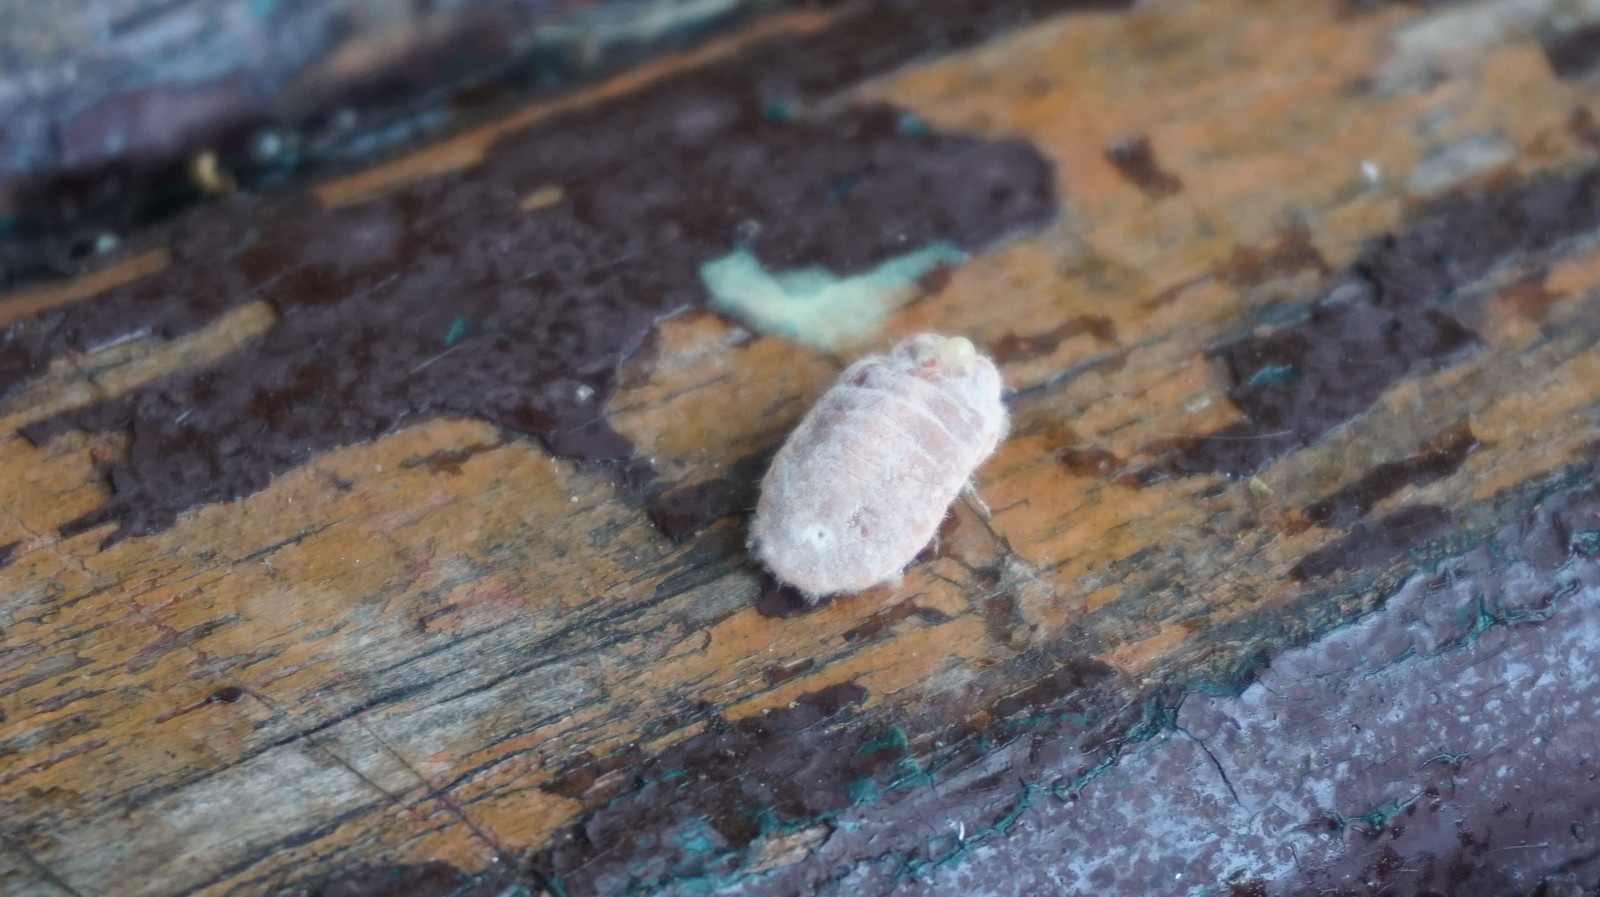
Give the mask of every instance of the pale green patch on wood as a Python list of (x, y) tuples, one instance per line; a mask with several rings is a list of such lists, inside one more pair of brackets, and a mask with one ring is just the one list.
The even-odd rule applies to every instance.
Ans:
[(737, 318), (764, 333), (781, 336), (830, 352), (867, 342), (878, 333), (890, 313), (918, 296), (918, 280), (940, 267), (964, 261), (966, 254), (949, 242), (941, 242), (891, 259), (862, 274), (841, 277), (820, 266), (772, 273), (752, 253), (742, 248), (701, 265), (700, 274), (712, 296), (712, 308)]

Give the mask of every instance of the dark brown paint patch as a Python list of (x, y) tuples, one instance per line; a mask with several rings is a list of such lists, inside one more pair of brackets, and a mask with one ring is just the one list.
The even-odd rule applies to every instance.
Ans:
[(1446, 508), (1430, 505), (1418, 505), (1402, 509), (1377, 521), (1358, 523), (1346, 537), (1331, 545), (1307, 555), (1291, 571), (1291, 577), (1303, 581), (1324, 578), (1340, 571), (1389, 565), (1416, 547), (1450, 532), (1454, 526), (1454, 517)]
[(1499, 298), (1522, 316), (1534, 320), (1543, 320), (1552, 305), (1566, 297), (1564, 293), (1552, 292), (1546, 285), (1542, 274), (1515, 283), (1502, 292)]
[(1325, 275), (1332, 270), (1313, 242), (1309, 229), (1303, 225), (1294, 225), (1279, 230), (1272, 243), (1264, 246), (1239, 246), (1221, 263), (1209, 271), (1163, 289), (1142, 304), (1145, 309), (1152, 310), (1171, 303), (1188, 291), (1204, 284), (1219, 281), (1238, 290), (1246, 290), (1282, 278), (1296, 276), (1308, 271)]
[[(562, 4), (550, 0), (443, 3), (426, 0), (396, 4), (377, 16), (364, 4), (266, 1), (250, 6), (253, 15), (201, 15), (190, 3), (153, 0), (119, 6), (132, 10), (87, 46), (63, 46), (41, 58), (24, 48), (43, 49), (20, 33), (6, 33), (8, 52), (23, 47), (22, 58), (8, 58), (3, 77), (8, 138), (0, 142), (0, 193), (9, 197), (13, 221), (0, 231), (0, 283), (77, 271), (103, 234), (128, 234), (205, 199), (208, 193), (184, 174), (185, 163), (207, 153), (217, 160), (221, 176), (255, 190), (337, 173), (376, 153), (391, 154), (423, 137), (473, 122), (515, 103), (575, 88), (672, 50), (690, 47), (789, 1), (739, 0), (700, 9), (675, 7), (670, 28), (650, 27), (661, 11), (633, 0)], [(75, 63), (73, 79), (43, 91), (17, 90), (46, 72)], [(18, 21), (50, 15), (49, 0), (18, 0), (33, 6)], [(232, 48), (252, 47), (244, 56), (217, 49), (218, 40)], [(137, 77), (128, 79), (128, 60), (138, 61)], [(587, 36), (573, 41), (572, 26)]]
[(1217, 276), (1225, 283), (1237, 289), (1247, 289), (1282, 278), (1298, 275), (1308, 271), (1324, 275), (1332, 273), (1328, 263), (1314, 243), (1309, 228), (1303, 225), (1294, 225), (1279, 229), (1273, 243), (1265, 246), (1242, 246), (1237, 248), (1217, 270)]
[(815, 823), (850, 807), (871, 791), (892, 787), (900, 760), (907, 756), (906, 742), (890, 733), (877, 739), (858, 726), (846, 725), (853, 715), (847, 710), (867, 697), (866, 691), (851, 682), (804, 696), (786, 709), (719, 727), (670, 748), (643, 764), (636, 787), (589, 815), (534, 860), (533, 868), (568, 894), (631, 892), (677, 879), (729, 875), (738, 869), (744, 848), (760, 836), (799, 823)]
[(759, 484), (775, 449), (740, 459), (729, 466), (726, 473), (711, 480), (686, 486), (657, 495), (647, 503), (647, 513), (662, 534), (675, 541), (683, 541), (722, 517), (742, 514), (753, 510), (759, 497)]
[[(763, 572), (760, 576), (760, 589), (756, 603), (756, 607), (759, 613), (766, 617), (776, 619), (785, 619), (801, 615), (810, 611), (812, 607), (798, 590), (779, 582), (769, 574)], [(820, 600), (819, 605), (827, 603), (832, 599), (826, 598)]]
[(244, 698), (248, 693), (243, 688), (236, 686), (226, 686), (218, 689), (202, 699), (160, 714), (153, 718), (152, 723), (162, 723), (198, 711), (210, 705), (221, 703), (236, 703)]
[(402, 462), (401, 466), (406, 469), (425, 468), (431, 472), (441, 474), (458, 475), (462, 474), (461, 465), (475, 456), (500, 448), (505, 443), (477, 443), (459, 448), (443, 450), (424, 456), (409, 458)]
[(1366, 516), (1378, 502), (1409, 485), (1422, 485), (1451, 476), (1480, 444), (1466, 421), (1440, 436), (1418, 452), (1402, 460), (1381, 464), (1373, 468), (1356, 481), (1306, 508), (1305, 515), (1311, 522), (1322, 525), (1344, 525)]
[[(1535, 851), (1570, 859), (1549, 881), (1570, 873), (1592, 877), (1594, 858), (1577, 834), (1593, 828), (1595, 797), (1568, 777), (1538, 777), (1553, 762), (1582, 758), (1599, 691), (1588, 678), (1552, 674), (1569, 654), (1542, 651), (1544, 641), (1578, 624), (1564, 651), (1580, 645), (1600, 624), (1600, 604), (1569, 599), (1574, 575), (1600, 590), (1600, 497), (1570, 485), (1594, 480), (1592, 465), (1528, 487), (1486, 527), (1494, 535), (1434, 577), (1414, 579), (1375, 613), (1263, 666), (1263, 686), (1246, 699), (1159, 688), (1142, 704), (1130, 703), (1110, 667), (1067, 654), (1029, 651), (1007, 662), (1046, 672), (1023, 694), (992, 698), (970, 723), (919, 737), (850, 712), (859, 691), (803, 699), (808, 714), (715, 728), (616, 792), (589, 777), (566, 792), (574, 798), (605, 794), (594, 841), (579, 823), (523, 868), (525, 888), (579, 895), (719, 892), (842, 895), (989, 893), (1017, 897), (1058, 891), (1141, 894), (1221, 888), (1236, 893), (1460, 894), (1518, 893), (1511, 867), (1550, 869)], [(800, 858), (762, 874), (751, 848), (797, 831), (821, 832)], [(1500, 687), (1513, 672), (1541, 689), (1538, 702), (1506, 701)], [(855, 765), (861, 776), (848, 781), (805, 765), (819, 755)], [(849, 806), (807, 818), (779, 814), (815, 812), (793, 798), (791, 788), (817, 788), (816, 807)], [(1538, 734), (1538, 751), (1503, 741), (1518, 725)], [(1455, 852), (1451, 825), (1470, 839), (1470, 850)], [(1387, 877), (1363, 891), (1362, 870)], [(1483, 722), (1486, 707), (1498, 707), (1506, 721)], [(1554, 611), (1588, 619), (1545, 623)], [(1271, 877), (1233, 878), (1242, 867)]]
[(1463, 289), (1509, 260), (1551, 248), (1562, 241), (1600, 228), (1600, 168), (1591, 167), (1577, 173), (1450, 197), (1428, 207), (1405, 233), (1373, 241), (1324, 297), (1311, 305), (1304, 320), (1261, 336), (1252, 335), (1214, 350), (1234, 383), (1228, 395), (1247, 419), (1209, 436), (1192, 438), (1170, 468), (1177, 472), (1249, 475), (1272, 459), (1315, 441), (1334, 427), (1363, 413), (1394, 383), (1420, 367), (1449, 365), (1476, 347), (1478, 338), (1443, 307)]
[(302, 890), (303, 897), (484, 897), (517, 893), (511, 875), (493, 874), (471, 877), (447, 863), (435, 861), (412, 866), (381, 866), (343, 874), (334, 879)]
[(1579, 140), (1595, 149), (1600, 149), (1600, 125), (1596, 121), (1592, 112), (1586, 106), (1580, 106), (1575, 108), (1569, 117), (1567, 124), (1568, 131)]
[[(63, 532), (117, 523), (111, 540), (162, 530), (188, 507), (248, 495), (327, 450), (376, 438), (412, 421), (443, 415), (474, 416), (541, 440), (555, 454), (591, 461), (627, 460), (633, 447), (607, 427), (601, 412), (616, 387), (616, 368), (663, 316), (706, 301), (697, 266), (741, 246), (777, 270), (817, 265), (848, 275), (913, 247), (946, 240), (972, 252), (1055, 216), (1052, 166), (1030, 144), (941, 134), (893, 109), (853, 107), (819, 117), (803, 114), (804, 105), (924, 56), (968, 46), (1042, 16), (1076, 10), (1122, 9), (1126, 0), (945, 0), (936, 3), (844, 5), (827, 30), (773, 37), (735, 57), (592, 108), (561, 114), (499, 142), (478, 169), (438, 177), (355, 207), (323, 211), (308, 196), (267, 201), (242, 196), (195, 210), (172, 225), (174, 265), (150, 278), (8, 328), (0, 336), (0, 394), (43, 372), (51, 359), (143, 332), (173, 336), (193, 331), (247, 300), (267, 299), (280, 311), (280, 323), (263, 338), (207, 369), (182, 373), (116, 400), (42, 422), (25, 432), (39, 442), (72, 427), (130, 432), (128, 455), (109, 470), (112, 498)], [(520, 204), (532, 191), (559, 185), (566, 201), (529, 214)]]
[[(712, 719), (709, 730), (645, 761), (630, 755), (622, 765), (578, 758), (547, 788), (600, 808), (556, 835), (550, 847), (461, 886), (494, 884), (575, 897), (655, 893), (689, 894), (734, 887), (741, 893), (839, 893), (889, 894), (901, 878), (874, 879), (868, 891), (852, 891), (840, 880), (891, 855), (908, 870), (959, 860), (967, 843), (1005, 835), (1040, 794), (1049, 789), (1065, 800), (1101, 771), (1148, 714), (1115, 694), (1113, 670), (1094, 661), (1032, 656), (1029, 663), (1060, 661), (1057, 671), (1023, 693), (1005, 699), (976, 727), (960, 724), (932, 739), (913, 740), (901, 728), (873, 724), (853, 710), (868, 694), (848, 682), (800, 697), (791, 707), (731, 724)], [(811, 833), (799, 862), (779, 864), (781, 881), (763, 881), (752, 847), (787, 840), (802, 832)], [(364, 882), (375, 872), (363, 869), (353, 877)]]
[(1552, 70), (1559, 77), (1565, 79), (1578, 79), (1586, 76), (1600, 66), (1600, 24), (1590, 24), (1546, 39), (1543, 43), (1544, 52)]
[(919, 606), (914, 601), (906, 600), (866, 617), (857, 625), (841, 635), (841, 639), (848, 643), (871, 640), (899, 622), (914, 616), (926, 624), (935, 625), (948, 621), (948, 617), (936, 609)]
[[(585, 895), (680, 893), (743, 884), (760, 893), (816, 893), (852, 868), (892, 850), (909, 865), (945, 862), (961, 853), (945, 821), (978, 813), (968, 837), (1005, 834), (1035, 793), (1024, 781), (1046, 779), (1064, 795), (1092, 776), (1142, 718), (1142, 710), (1113, 694), (1114, 672), (1101, 663), (1062, 658), (1056, 672), (1022, 694), (1002, 700), (980, 730), (959, 726), (932, 739), (911, 739), (901, 728), (870, 724), (851, 709), (868, 695), (851, 682), (802, 697), (791, 708), (713, 728), (646, 762), (630, 792), (612, 798), (585, 821), (556, 836), (555, 846), (534, 856), (531, 869), (559, 893)], [(825, 831), (810, 860), (788, 868), (803, 880), (765, 890), (750, 877), (749, 848), (758, 840), (821, 827)], [(928, 819), (938, 819), (939, 838), (930, 843)], [(1056, 660), (1031, 656), (1032, 663)]]
[(247, 694), (240, 686), (226, 686), (215, 691), (209, 696), (209, 700), (214, 703), (236, 703), (241, 700)]
[(631, 772), (642, 760), (636, 748), (631, 745), (621, 750), (598, 758), (588, 752), (583, 752), (563, 763), (556, 775), (542, 786), (542, 790), (570, 798), (610, 801), (635, 783)]
[(1019, 611), (1016, 593), (1009, 591), (999, 591), (986, 596), (982, 601), (981, 612), (986, 631), (997, 643), (1010, 646), (1018, 641), (1018, 630), (1027, 625), (1025, 619)]
[(1142, 134), (1122, 138), (1112, 142), (1105, 151), (1105, 158), (1121, 175), (1152, 199), (1160, 199), (1182, 191), (1183, 185), (1179, 178), (1161, 169), (1148, 136)]
[(1076, 336), (1086, 334), (1092, 336), (1098, 343), (1114, 345), (1118, 341), (1114, 323), (1106, 316), (1085, 314), (1072, 317), (1056, 327), (1042, 333), (1024, 336), (1010, 332), (995, 342), (990, 351), (995, 360), (1004, 363), (1024, 361), (1049, 355), (1063, 342)]
[(1124, 462), (1113, 453), (1107, 450), (1094, 447), (1084, 447), (1074, 446), (1062, 450), (1058, 457), (1062, 465), (1070, 472), (1078, 476), (1107, 478), (1124, 467)]
[(21, 545), (21, 541), (19, 540), (4, 545), (0, 545), (0, 568), (8, 565), (12, 560), (17, 548)]
[[(1055, 215), (1049, 164), (1030, 145), (930, 133), (906, 136), (894, 109), (857, 106), (823, 118), (772, 121), (749, 91), (749, 78), (707, 71), (627, 99), (617, 106), (571, 114), (501, 142), (478, 171), (445, 176), (355, 207), (323, 212), (304, 199), (231, 201), (196, 214), (174, 246), (175, 264), (151, 278), (8, 328), (0, 348), (0, 384), (13, 387), (43, 371), (49, 360), (145, 329), (169, 336), (193, 330), (233, 305), (264, 297), (276, 304), (281, 322), (262, 338), (209, 368), (180, 373), (124, 397), (29, 426), (24, 434), (40, 443), (69, 428), (129, 431), (129, 451), (108, 471), (113, 494), (103, 506), (62, 528), (68, 534), (115, 522), (111, 540), (162, 530), (190, 506), (248, 495), (327, 450), (376, 438), (414, 421), (444, 415), (476, 417), (541, 440), (554, 454), (591, 461), (625, 461), (632, 447), (606, 425), (602, 410), (616, 387), (617, 367), (662, 317), (706, 300), (697, 266), (742, 245), (776, 269), (820, 265), (841, 272), (861, 271), (912, 246), (946, 239), (972, 251)], [(569, 201), (531, 214), (518, 207), (528, 189), (552, 181), (562, 184)], [(828, 186), (847, 173), (856, 179), (849, 196), (830, 202)]]
[(791, 680), (812, 670), (816, 666), (813, 658), (803, 658), (780, 666), (771, 667), (764, 671), (763, 676), (764, 681), (770, 686), (775, 686)]

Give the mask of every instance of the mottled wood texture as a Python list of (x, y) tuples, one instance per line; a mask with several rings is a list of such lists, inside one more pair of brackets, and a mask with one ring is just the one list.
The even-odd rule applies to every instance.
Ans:
[[(399, 152), (423, 139), (497, 113), (532, 93), (558, 93), (615, 73), (666, 50), (686, 48), (785, 4), (780, 0), (464, 0), (457, 2), (388, 0), (14, 0), (0, 11), (0, 285), (79, 270), (84, 254), (98, 243), (129, 236), (179, 206), (233, 184), (265, 188), (359, 165), (375, 153)], [(184, 170), (211, 163), (220, 176), (184, 178)]]
[[(1458, 291), (1449, 309), (1477, 338), (1458, 353), (1420, 362), (1347, 420), (1249, 475), (1173, 472), (1185, 441), (1245, 420), (1214, 347), (1291, 327), (1374, 237), (1405, 232), (1431, 199), (1571, 174), (1596, 160), (1592, 90), (1554, 74), (1541, 39), (1573, 24), (1566, 6), (1518, 1), (1431, 5), (1159, 0), (1130, 11), (1065, 15), (846, 91), (818, 105), (890, 102), (940, 131), (1026, 138), (1056, 165), (1059, 221), (964, 262), (892, 314), (874, 346), (926, 329), (965, 334), (997, 354), (1012, 395), (1013, 433), (977, 477), (991, 520), (959, 504), (938, 545), (903, 582), (785, 618), (765, 615), (737, 513), (677, 542), (663, 536), (620, 471), (552, 457), (539, 443), (474, 419), (437, 419), (327, 453), (278, 477), (262, 492), (186, 511), (170, 529), (101, 547), (110, 525), (66, 538), (59, 529), (107, 499), (101, 467), (127, 448), (123, 434), (71, 432), (35, 446), (17, 428), (227, 355), (276, 326), (270, 294), (175, 340), (146, 334), (61, 360), (0, 407), (0, 545), (14, 546), (0, 573), (0, 895), (255, 895), (355, 871), (440, 861), (471, 874), (517, 866), (629, 789), (649, 760), (837, 685), (858, 688), (846, 728), (896, 736), (911, 758), (936, 758), (955, 729), (1006, 742), (989, 724), (1073, 657), (1099, 663), (1095, 688), (1134, 710), (1095, 721), (1120, 738), (1164, 687), (1232, 689), (1265, 658), (1362, 615), (1395, 583), (1450, 551), (1449, 539), (1399, 540), (1396, 551), (1317, 555), (1397, 510), (1443, 508), (1436, 533), (1480, 531), (1504, 521), (1503, 497), (1592, 456), (1600, 436), (1600, 254), (1589, 231), (1506, 256)], [(710, 482), (774, 446), (846, 360), (695, 310), (662, 322), (651, 345), (627, 361), (606, 418), (670, 490)], [(489, 140), (539, 120), (538, 109), (314, 190), (328, 208), (362, 202), (399, 184), (472, 167)], [(118, 267), (0, 299), (0, 321), (21, 320), (176, 262), (151, 245)], [(806, 862), (821, 830), (798, 822), (738, 846), (742, 875)], [(737, 48), (727, 42), (567, 100), (596, 106)], [(1305, 510), (1392, 462), (1398, 479), (1342, 512)], [(772, 19), (765, 32), (826, 28), (831, 12)], [(642, 863), (679, 848), (617, 842)], [(1430, 451), (1460, 456), (1423, 476)]]

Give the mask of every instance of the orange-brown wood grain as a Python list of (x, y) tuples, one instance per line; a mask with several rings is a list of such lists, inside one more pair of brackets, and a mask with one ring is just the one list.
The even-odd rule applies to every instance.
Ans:
[[(269, 297), (172, 341), (150, 336), (65, 360), (0, 405), (0, 545), (18, 543), (0, 589), (0, 894), (234, 895), (272, 892), (348, 866), (438, 860), (477, 873), (497, 859), (535, 851), (623, 788), (629, 766), (724, 723), (758, 718), (832, 685), (860, 685), (867, 724), (906, 729), (914, 743), (1031, 687), (1048, 672), (1025, 662), (1047, 646), (1109, 664), (1130, 702), (1152, 686), (1231, 666), (1297, 629), (1293, 618), (1251, 643), (1216, 635), (1224, 622), (1271, 617), (1315, 589), (1293, 579), (1295, 565), (1346, 534), (1305, 520), (1305, 507), (1466, 422), (1480, 444), (1454, 474), (1383, 498), (1376, 515), (1421, 501), (1482, 524), (1496, 496), (1571, 462), (1600, 440), (1600, 266), (1581, 240), (1514, 263), (1475, 288), (1470, 324), (1482, 343), (1463, 361), (1407, 375), (1363, 414), (1250, 476), (1151, 476), (1183, 440), (1241, 420), (1213, 346), (1284, 325), (1273, 309), (1308, 301), (1374, 237), (1402, 230), (1420, 205), (1465, 185), (1557, 174), (1593, 161), (1595, 150), (1567, 125), (1589, 94), (1554, 78), (1530, 30), (1503, 26), (1486, 8), (1398, 5), (1340, 18), (1296, 2), (1162, 2), (1130, 11), (1063, 16), (869, 84), (830, 103), (888, 102), (943, 130), (1026, 138), (1056, 165), (1060, 220), (959, 265), (888, 319), (877, 344), (923, 330), (968, 334), (983, 347), (1034, 340), (1000, 365), (1013, 394), (1013, 433), (975, 480), (992, 517), (959, 504), (939, 541), (903, 582), (782, 619), (758, 611), (761, 577), (743, 550), (743, 517), (731, 513), (679, 542), (663, 536), (616, 470), (576, 464), (483, 421), (439, 418), (317, 456), (256, 493), (186, 511), (169, 530), (103, 546), (109, 526), (63, 537), (59, 528), (104, 501), (103, 461), (127, 449), (117, 435), (71, 433), (34, 446), (18, 428), (224, 356), (277, 325)], [(846, 361), (697, 309), (659, 323), (650, 347), (627, 361), (605, 417), (670, 490), (708, 482), (773, 448)], [(822, 30), (828, 15), (802, 12), (774, 19), (721, 48), (671, 61), (316, 188), (327, 206), (355, 205), (394, 185), (472, 167), (490, 143), (564, 108), (589, 107), (785, 30)], [(0, 324), (78, 300), (171, 263), (159, 247), (55, 289), (0, 298)], [(1106, 148), (1139, 134), (1183, 189), (1155, 198), (1116, 170)], [(805, 829), (761, 840), (750, 869), (800, 862), (820, 842)], [(1333, 574), (1349, 615), (1376, 601), (1387, 569)], [(1455, 15), (1483, 25), (1470, 52), (1419, 37)], [(1517, 286), (1537, 274), (1538, 301)]]

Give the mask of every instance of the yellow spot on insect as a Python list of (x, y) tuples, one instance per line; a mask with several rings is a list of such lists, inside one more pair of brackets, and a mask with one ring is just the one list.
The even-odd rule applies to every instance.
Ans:
[(946, 340), (939, 350), (940, 362), (951, 367), (963, 367), (972, 362), (977, 356), (977, 351), (973, 343), (965, 337), (955, 337)]
[(945, 337), (934, 335), (925, 335), (907, 343), (907, 350), (918, 363), (936, 363), (955, 368), (964, 367), (974, 361), (978, 356), (977, 350), (971, 341), (964, 337)]

